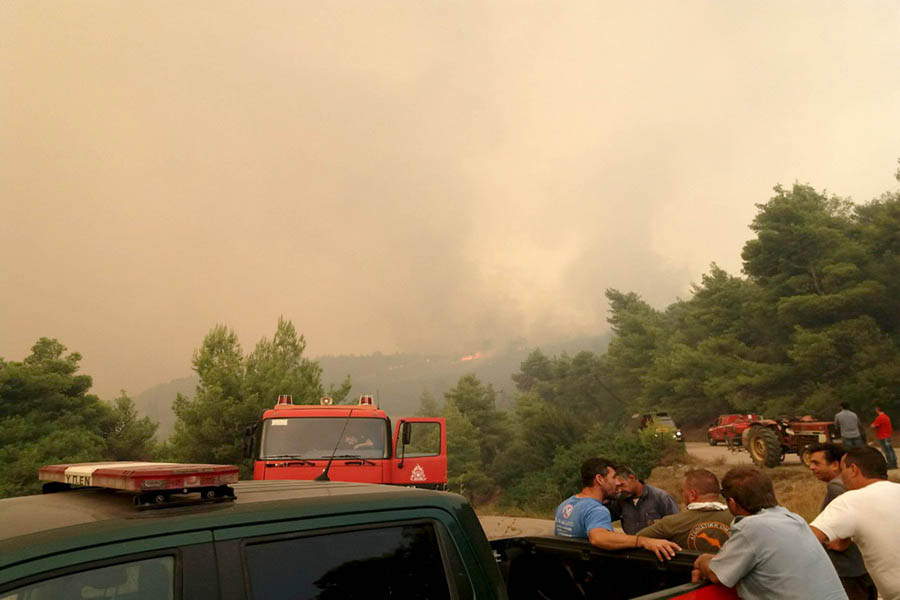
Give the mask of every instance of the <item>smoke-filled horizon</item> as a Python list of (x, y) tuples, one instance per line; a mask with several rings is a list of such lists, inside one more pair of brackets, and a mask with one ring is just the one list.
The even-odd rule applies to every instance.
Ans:
[(0, 6), (0, 354), (19, 361), (39, 336), (55, 337), (84, 356), (82, 367), (105, 398), (124, 388), (132, 393), (189, 373), (191, 353), (215, 323), (235, 328), (246, 351), (272, 332), (281, 314), (306, 336), (310, 356), (404, 351), (470, 354), (523, 337), (530, 343), (607, 331), (605, 288), (635, 291), (660, 308), (683, 296), (712, 262), (739, 274), (741, 247), (752, 233), (746, 228), (774, 185), (802, 181), (863, 203), (890, 188), (900, 146), (899, 5), (894, 2), (662, 2), (639, 6), (610, 2), (425, 2), (381, 3), (78, 2), (10, 0)]

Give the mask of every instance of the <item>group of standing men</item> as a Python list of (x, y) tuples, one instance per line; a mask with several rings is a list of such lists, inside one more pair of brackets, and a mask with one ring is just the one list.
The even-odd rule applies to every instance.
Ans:
[[(871, 447), (854, 448), (846, 452), (839, 446), (825, 445), (812, 449), (812, 474), (829, 485), (821, 513), (811, 524), (778, 504), (771, 479), (755, 467), (732, 467), (719, 483), (714, 473), (701, 468), (686, 472), (681, 490), (686, 510), (681, 513), (670, 495), (638, 479), (629, 469), (602, 458), (591, 458), (581, 466), (582, 491), (560, 503), (555, 516), (555, 534), (588, 539), (594, 545), (604, 549), (641, 548), (654, 552), (660, 561), (671, 558), (683, 549), (704, 552), (695, 560), (694, 581), (705, 579), (736, 589), (742, 599), (808, 598), (842, 600), (850, 598), (874, 600), (879, 592), (884, 600), (900, 600), (900, 484), (887, 481), (887, 464), (881, 453)], [(623, 532), (614, 531), (612, 522), (620, 518)]]

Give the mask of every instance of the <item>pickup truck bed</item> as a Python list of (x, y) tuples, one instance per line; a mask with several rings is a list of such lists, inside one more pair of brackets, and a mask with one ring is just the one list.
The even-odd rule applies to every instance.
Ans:
[(550, 537), (502, 539), (489, 544), (471, 506), (459, 495), (418, 489), (354, 483), (303, 481), (249, 481), (233, 484), (236, 498), (227, 502), (167, 505), (143, 510), (134, 506), (131, 494), (117, 490), (89, 488), (0, 500), (0, 597), (21, 600), (90, 600), (115, 596), (119, 600), (295, 600), (299, 598), (401, 598), (413, 600), (540, 600), (630, 598), (650, 593), (650, 598), (729, 598), (724, 587), (687, 585), (694, 556), (686, 553), (664, 564), (644, 550), (609, 552), (594, 548), (585, 540)]
[(590, 598), (617, 599), (641, 598), (642, 600), (679, 598), (684, 599), (716, 599), (737, 598), (732, 590), (717, 586), (690, 583), (693, 564), (698, 554), (694, 552), (681, 552), (673, 559), (664, 563), (659, 562), (653, 554), (644, 550), (605, 551), (594, 547), (586, 540), (577, 540), (552, 536), (536, 536), (493, 540), (491, 544), (506, 584), (510, 600), (554, 600)]

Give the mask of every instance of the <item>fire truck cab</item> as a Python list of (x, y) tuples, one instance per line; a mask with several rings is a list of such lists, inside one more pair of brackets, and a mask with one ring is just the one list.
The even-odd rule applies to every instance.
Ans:
[(329, 480), (350, 482), (391, 484), (444, 490), (447, 480), (446, 428), (443, 418), (400, 418), (392, 431), (390, 419), (385, 412), (377, 407), (372, 396), (362, 395), (357, 405), (335, 405), (327, 396), (317, 405), (294, 405), (290, 396), (281, 395), (273, 408), (263, 411), (260, 421), (246, 430), (245, 454), (254, 460), (253, 480)]

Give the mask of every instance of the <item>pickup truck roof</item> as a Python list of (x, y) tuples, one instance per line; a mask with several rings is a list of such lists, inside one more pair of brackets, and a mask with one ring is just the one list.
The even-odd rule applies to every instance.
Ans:
[(454, 513), (469, 535), (484, 535), (476, 518), (461, 496), (403, 487), (340, 482), (294, 481), (243, 481), (232, 485), (236, 496), (233, 501), (139, 510), (134, 507), (131, 494), (112, 490), (88, 488), (0, 500), (0, 568), (36, 557), (100, 544), (173, 533), (220, 529), (259, 523), (341, 514), (424, 507), (441, 509)]

